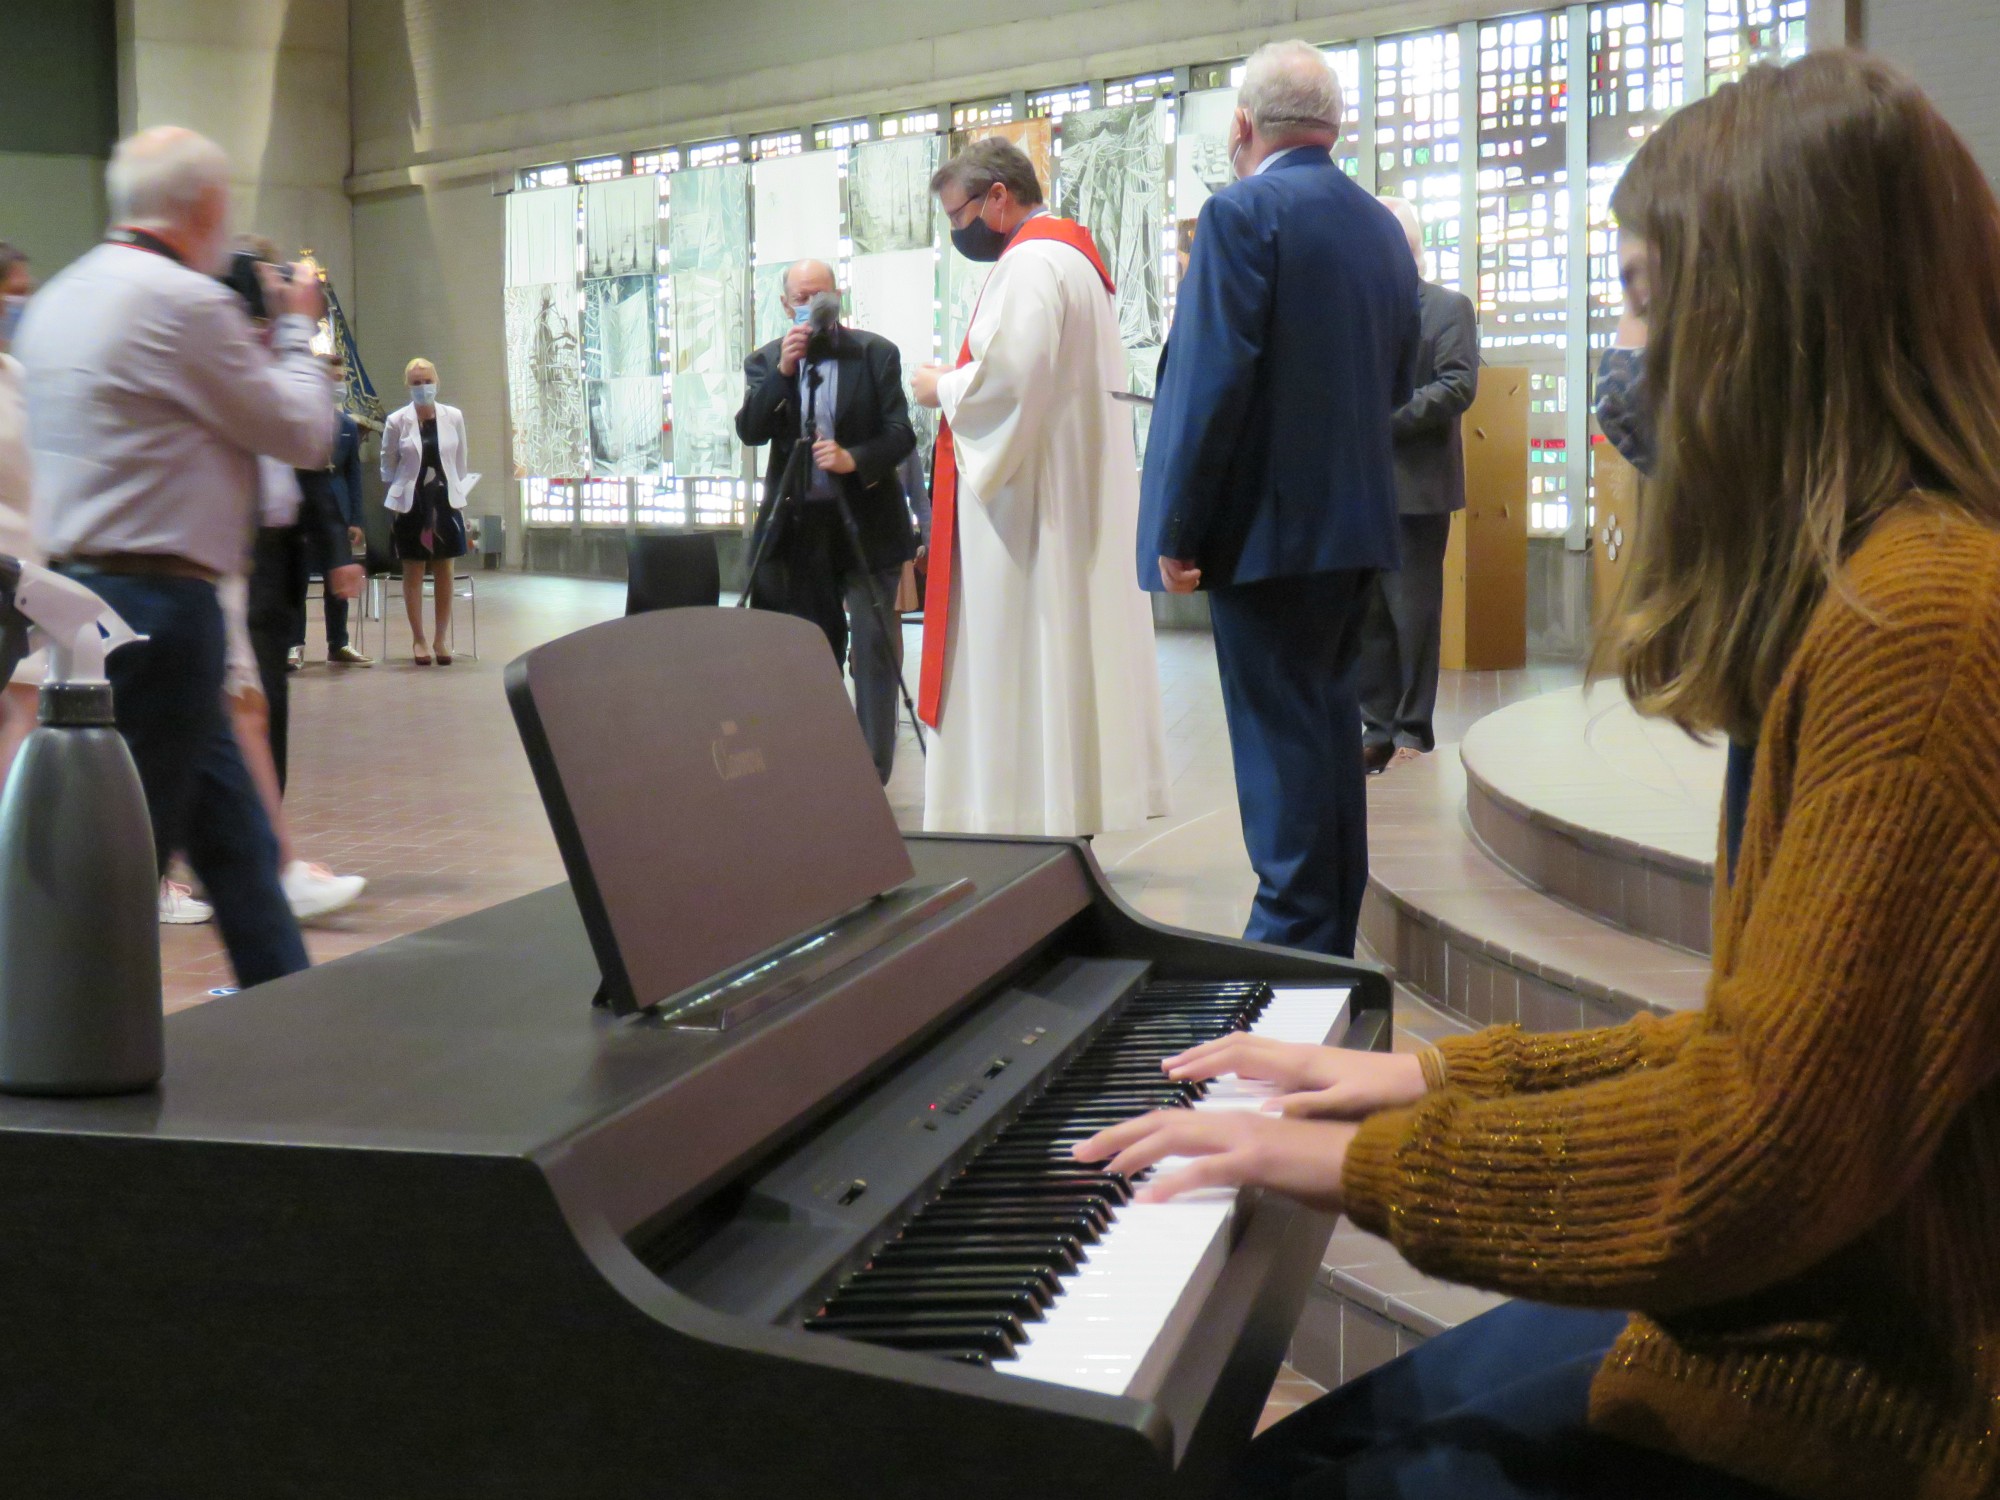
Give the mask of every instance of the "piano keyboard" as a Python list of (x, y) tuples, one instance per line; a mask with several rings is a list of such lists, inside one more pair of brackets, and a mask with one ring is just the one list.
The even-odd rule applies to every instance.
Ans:
[(1236, 1190), (1193, 1192), (1166, 1204), (1133, 1203), (1130, 1183), (1072, 1159), (1071, 1147), (1109, 1125), (1154, 1108), (1237, 1109), (1257, 1107), (1273, 1090), (1227, 1076), (1208, 1083), (1172, 1082), (1160, 1071), (1163, 1058), (1234, 1030), (1319, 1045), (1342, 1025), (1352, 992), (1347, 988), (1273, 987), (1262, 982), (1156, 982), (1147, 986), (1069, 1066), (804, 1324), (810, 1330), (985, 1366), (996, 1371), (1111, 1395), (1143, 1387), (1173, 1358), (1230, 1254)]

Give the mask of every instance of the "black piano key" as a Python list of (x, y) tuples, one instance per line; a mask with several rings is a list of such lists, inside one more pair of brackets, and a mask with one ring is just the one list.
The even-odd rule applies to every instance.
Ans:
[(834, 1327), (809, 1325), (813, 1331), (913, 1352), (931, 1352), (956, 1357), (969, 1353), (983, 1354), (988, 1359), (1003, 1358), (1012, 1353), (1017, 1340), (1004, 1328), (973, 1320), (932, 1325), (910, 1325), (896, 1322), (858, 1323)]
[(1029, 1273), (1012, 1273), (976, 1270), (954, 1270), (942, 1271), (900, 1267), (864, 1269), (854, 1274), (842, 1285), (865, 1290), (881, 1289), (890, 1290), (931, 1287), (973, 1290), (1021, 1291), (1035, 1298), (1039, 1306), (1045, 1307), (1061, 1293), (1061, 1279), (1054, 1271), (1044, 1269)]
[(1062, 1275), (1076, 1271), (1078, 1259), (1058, 1246), (1006, 1247), (931, 1245), (903, 1245), (891, 1243), (877, 1252), (870, 1262), (872, 1266), (950, 1269), (975, 1267), (993, 1270), (1026, 1271), (1052, 1270)]
[(821, 1310), (822, 1314), (876, 1313), (888, 1316), (903, 1311), (952, 1311), (964, 1316), (1011, 1316), (1021, 1323), (1041, 1320), (1044, 1304), (1027, 1291), (970, 1290), (962, 1288), (865, 1289), (849, 1287), (836, 1294)]

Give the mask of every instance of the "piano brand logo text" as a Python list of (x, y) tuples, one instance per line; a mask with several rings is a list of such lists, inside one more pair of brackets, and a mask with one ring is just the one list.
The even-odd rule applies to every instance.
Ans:
[(739, 732), (736, 722), (726, 721), (721, 724), (721, 735), (711, 742), (711, 754), (717, 773), (722, 780), (729, 781), (764, 773), (768, 767), (763, 753), (760, 749), (733, 743)]

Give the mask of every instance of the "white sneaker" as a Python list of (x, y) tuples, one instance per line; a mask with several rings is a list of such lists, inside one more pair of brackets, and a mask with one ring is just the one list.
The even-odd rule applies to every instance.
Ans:
[(160, 888), (158, 914), (160, 923), (171, 925), (198, 925), (212, 921), (213, 906), (193, 898), (191, 886), (164, 879)]
[(295, 918), (301, 922), (328, 915), (349, 905), (360, 896), (367, 883), (364, 877), (335, 875), (326, 866), (294, 860), (281, 874), (281, 884)]

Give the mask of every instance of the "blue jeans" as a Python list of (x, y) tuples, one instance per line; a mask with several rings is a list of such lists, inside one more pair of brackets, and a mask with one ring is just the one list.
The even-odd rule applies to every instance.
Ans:
[(161, 872), (176, 851), (183, 851), (215, 908), (215, 918), (240, 986), (246, 987), (310, 967), (303, 941), (280, 884), (277, 840), (240, 753), (223, 704), (225, 627), (214, 587), (194, 579), (112, 576), (79, 567), (65, 570), (104, 599), (145, 641), (119, 649), (108, 659), (117, 723), (132, 753), (146, 795)]
[(1244, 838), (1259, 885), (1245, 938), (1351, 958), (1367, 879), (1367, 809), (1360, 709), (1352, 679), (1373, 574), (1347, 571), (1226, 586), (1209, 594), (1213, 633), (1236, 778)]
[(1586, 1426), (1589, 1384), (1626, 1322), (1626, 1314), (1552, 1308), (1517, 1302), (1496, 1309), (1339, 1388), (1278, 1423), (1252, 1443), (1228, 1491), (1231, 1500), (1655, 1500), (1777, 1500), (1770, 1492), (1700, 1465), (1593, 1433)]

